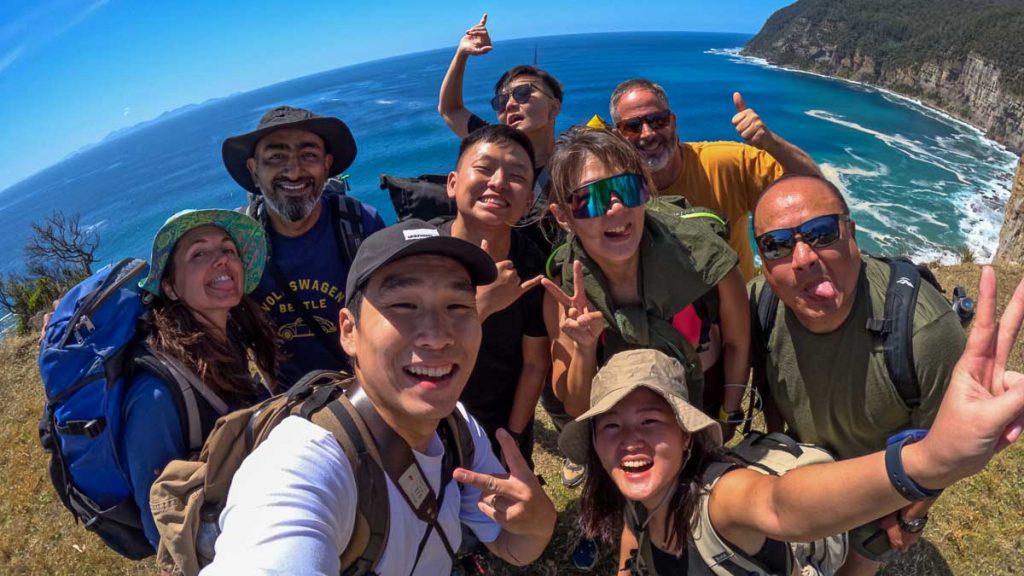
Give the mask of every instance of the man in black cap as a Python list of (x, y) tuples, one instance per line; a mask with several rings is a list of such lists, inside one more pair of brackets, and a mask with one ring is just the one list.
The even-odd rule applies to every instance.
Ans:
[(319, 116), (306, 110), (281, 105), (264, 114), (255, 131), (225, 139), (222, 149), (224, 164), (232, 178), (248, 191), (255, 201), (250, 203), (250, 215), (259, 219), (267, 229), (271, 250), (267, 268), (253, 296), (274, 321), (288, 357), (281, 365), (280, 382), (288, 387), (306, 373), (316, 369), (349, 370), (348, 361), (338, 342), (337, 319), (345, 298), (345, 286), (350, 265), (363, 238), (384, 227), (382, 219), (374, 208), (344, 194), (344, 182), (330, 179), (348, 168), (356, 157), (356, 144), (346, 124), (337, 118)]
[[(362, 244), (348, 277), (346, 306), (339, 320), (342, 345), (353, 361), (356, 382), (346, 393), (370, 431), (388, 478), (388, 528), (384, 550), (370, 570), (377, 574), (448, 574), (462, 538), (460, 525), (465, 525), (496, 555), (517, 566), (531, 563), (541, 554), (553, 533), (557, 512), (506, 430), (497, 435), (508, 466), (507, 474), (493, 453), (485, 432), (457, 401), (474, 366), (481, 338), (481, 323), (477, 313), (475, 287), (494, 282), (497, 270), (490, 256), (469, 241), (440, 234), (437, 229), (419, 220), (408, 220), (377, 233)], [(245, 460), (234, 476), (220, 522), (215, 559), (203, 574), (338, 574), (342, 552), (347, 549), (355, 533), (358, 492), (353, 468), (332, 433), (301, 417), (283, 420)], [(472, 458), (453, 470), (445, 466), (447, 448), (437, 428), (454, 411), (464, 420), (473, 443)], [(404, 449), (413, 464), (390, 465)]]

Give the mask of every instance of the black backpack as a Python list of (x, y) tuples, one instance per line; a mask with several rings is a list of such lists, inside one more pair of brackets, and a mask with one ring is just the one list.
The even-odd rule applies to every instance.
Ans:
[[(897, 393), (907, 406), (912, 408), (920, 405), (920, 386), (914, 365), (913, 348), (913, 323), (918, 293), (922, 278), (944, 295), (943, 289), (934, 275), (927, 267), (918, 265), (904, 257), (871, 257), (886, 263), (890, 266), (890, 275), (886, 293), (883, 318), (869, 317), (865, 328), (883, 342), (885, 360), (887, 371)], [(779, 298), (765, 281), (760, 294), (756, 294), (756, 286), (751, 286), (750, 292), (753, 375), (754, 388), (764, 396), (767, 392), (766, 358), (770, 351), (769, 342), (778, 315)], [(752, 414), (748, 414), (745, 432), (749, 430)], [(755, 407), (752, 401), (750, 408), (751, 413)]]

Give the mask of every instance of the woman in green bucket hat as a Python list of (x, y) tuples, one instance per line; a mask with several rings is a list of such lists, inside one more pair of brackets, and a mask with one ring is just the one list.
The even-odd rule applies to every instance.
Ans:
[[(258, 304), (247, 296), (258, 284), (267, 259), (267, 244), (262, 226), (249, 217), (226, 209), (186, 210), (171, 216), (155, 235), (149, 273), (139, 286), (154, 296), (145, 344), (160, 364), (154, 369), (143, 368), (134, 375), (123, 403), (125, 411), (121, 450), (147, 538), (155, 548), (160, 538), (150, 512), (148, 498), (150, 486), (170, 460), (189, 458), (191, 429), (198, 425), (202, 440), (209, 434), (217, 418), (228, 411), (245, 407), (271, 395), (275, 386), (269, 375), (276, 374), (279, 360), (275, 333)], [(181, 380), (190, 383), (195, 401), (182, 402)], [(254, 365), (261, 376), (253, 377), (249, 365)]]

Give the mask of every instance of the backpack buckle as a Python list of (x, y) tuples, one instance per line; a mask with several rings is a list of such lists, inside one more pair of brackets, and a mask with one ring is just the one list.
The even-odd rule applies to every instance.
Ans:
[(866, 329), (871, 332), (883, 336), (887, 334), (891, 331), (891, 321), (888, 319), (883, 319), (869, 318), (866, 323)]

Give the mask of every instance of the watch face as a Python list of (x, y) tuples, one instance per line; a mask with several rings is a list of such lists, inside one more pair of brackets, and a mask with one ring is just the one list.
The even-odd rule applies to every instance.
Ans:
[(903, 531), (910, 533), (917, 533), (923, 531), (929, 517), (925, 516), (924, 517), (916, 518), (912, 520), (905, 520), (900, 516), (900, 526)]

